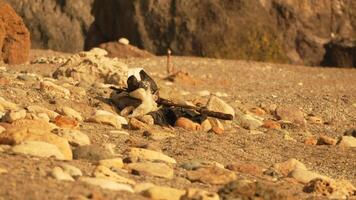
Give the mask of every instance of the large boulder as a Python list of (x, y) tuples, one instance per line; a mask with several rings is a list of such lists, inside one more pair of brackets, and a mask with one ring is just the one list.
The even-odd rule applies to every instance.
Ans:
[(90, 25), (94, 19), (90, 13), (93, 0), (60, 0), (62, 1), (54, 0), (5, 0), (15, 9), (24, 20), (32, 35), (32, 48), (39, 48), (68, 52), (74, 52), (81, 51), (84, 46), (84, 42), (87, 31)]
[(30, 43), (30, 34), (23, 22), (23, 20), (16, 13), (10, 5), (5, 3), (0, 0), (0, 61), (4, 61), (5, 63), (12, 64), (19, 64), (27, 61), (29, 57)]
[(352, 67), (356, 67), (356, 40), (346, 40), (338, 39), (330, 42), (324, 45), (325, 47), (326, 52), (323, 59), (322, 64), (324, 66), (331, 66)]
[(195, 0), (186, 1), (164, 0), (139, 0), (131, 1), (109, 0), (94, 0), (93, 13), (95, 20), (91, 27), (86, 40), (85, 48), (89, 49), (102, 43), (116, 40), (121, 37), (127, 37), (132, 44), (158, 54), (165, 54), (168, 48), (172, 49), (175, 54), (205, 56), (223, 58), (249, 59), (263, 61), (287, 62), (310, 65), (318, 65), (322, 62), (325, 52), (324, 45), (336, 36), (344, 38), (356, 38), (356, 1), (342, 0), (317, 0), (313, 1), (305, 0), (222, 0), (205, 1)]

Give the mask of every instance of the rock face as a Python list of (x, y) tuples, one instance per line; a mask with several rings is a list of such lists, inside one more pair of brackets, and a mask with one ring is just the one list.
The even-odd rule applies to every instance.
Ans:
[(90, 13), (93, 0), (83, 0), (79, 1), (75, 0), (65, 0), (61, 1), (53, 0), (4, 0), (9, 3), (24, 20), (32, 35), (32, 48), (48, 48), (59, 51), (72, 52), (83, 50), (85, 36), (93, 19), (92, 15)]
[(264, 0), (258, 1), (240, 0), (232, 1), (228, 0), (208, 1), (184, 1), (166, 0), (130, 1), (108, 0), (102, 1), (96, 0), (93, 5), (93, 14), (96, 20), (92, 25), (86, 40), (86, 49), (97, 46), (101, 43), (116, 40), (121, 37), (127, 37), (132, 44), (159, 54), (165, 53), (167, 48), (171, 48), (175, 54), (184, 55), (193, 55), (228, 58), (252, 59), (266, 61), (290, 62), (311, 65), (316, 65), (320, 64), (325, 53), (324, 44), (330, 42), (333, 37), (350, 38), (355, 38), (356, 33), (354, 20), (356, 13), (356, 2), (345, 0), (318, 0), (314, 1), (302, 0)]
[(1, 0), (0, 1), (0, 58), (0, 62), (2, 59), (5, 63), (12, 64), (19, 64), (27, 61), (29, 56), (30, 44), (30, 34), (22, 20), (16, 13), (10, 5), (5, 3)]

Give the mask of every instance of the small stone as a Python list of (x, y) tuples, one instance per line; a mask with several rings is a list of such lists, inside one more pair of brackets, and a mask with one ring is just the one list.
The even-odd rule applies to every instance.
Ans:
[(264, 121), (263, 122), (262, 128), (263, 127), (269, 129), (275, 129), (279, 130), (281, 129), (281, 125), (277, 122), (272, 120), (266, 120)]
[(5, 122), (11, 123), (17, 120), (24, 119), (26, 116), (26, 110), (22, 109), (23, 110), (15, 111), (11, 111), (7, 112), (3, 118), (1, 119)]
[(6, 100), (4, 98), (0, 97), (0, 111), (2, 111), (2, 112), (6, 110), (18, 110), (18, 106), (16, 104)]
[(131, 148), (128, 153), (128, 155), (131, 161), (142, 161), (140, 160), (147, 161), (160, 161), (168, 163), (175, 164), (176, 162), (174, 159), (160, 152), (150, 150), (141, 148)]
[(301, 162), (293, 158), (291, 158), (284, 162), (274, 164), (273, 167), (276, 170), (280, 173), (285, 176), (288, 176), (289, 173), (295, 170), (299, 169), (303, 170), (307, 170), (306, 166)]
[(339, 146), (346, 147), (352, 147), (352, 148), (356, 147), (356, 138), (351, 136), (342, 136), (341, 140), (338, 143)]
[(154, 186), (140, 193), (144, 196), (151, 199), (164, 200), (180, 200), (181, 198), (185, 193), (185, 192), (186, 191), (173, 188), (161, 186)]
[(134, 192), (132, 186), (125, 184), (117, 183), (117, 182), (101, 178), (82, 177), (81, 178), (80, 176), (79, 181), (84, 182), (89, 184), (98, 186), (104, 189), (107, 189), (117, 191), (125, 191), (133, 193)]
[(129, 45), (129, 40), (126, 38), (120, 38), (118, 41), (119, 43), (125, 45)]
[(307, 117), (309, 118), (307, 119), (310, 124), (323, 124), (323, 120), (319, 117), (313, 116), (309, 116), (311, 117)]
[(125, 118), (107, 111), (101, 110), (97, 110), (94, 115), (87, 120), (88, 122), (92, 122), (105, 124), (110, 125), (118, 129), (121, 129), (122, 124), (127, 124), (127, 122)]
[(35, 156), (42, 157), (52, 157), (52, 156), (60, 160), (64, 160), (66, 158), (65, 157), (58, 148), (58, 147), (52, 144), (44, 142), (36, 141), (26, 141), (22, 143), (13, 147), (12, 150), (13, 152), (18, 153)]
[(321, 135), (318, 140), (317, 145), (335, 145), (337, 144), (337, 140), (328, 136), (324, 135)]
[(3, 174), (9, 173), (7, 172), (9, 171), (3, 168), (0, 168), (0, 175)]
[(114, 156), (110, 151), (100, 146), (92, 144), (93, 145), (80, 146), (73, 150), (73, 157), (76, 159), (84, 159), (93, 161), (97, 161), (105, 159), (113, 158)]
[(231, 106), (221, 99), (217, 97), (213, 96), (209, 99), (207, 106), (207, 109), (212, 111), (221, 112), (223, 113), (232, 115), (234, 118), (235, 114), (235, 111)]
[(63, 181), (74, 181), (74, 180), (68, 173), (64, 172), (62, 168), (58, 167), (54, 167), (51, 172), (51, 176), (58, 180)]
[(166, 164), (164, 163), (157, 163), (145, 162), (142, 162), (138, 163), (131, 163), (126, 166), (131, 172), (133, 174), (145, 176), (147, 175), (150, 176), (159, 177), (168, 179), (172, 179), (174, 177), (174, 173), (172, 168)]
[(318, 139), (312, 136), (307, 138), (306, 138), (304, 142), (304, 144), (309, 145), (316, 145), (318, 143)]
[(201, 127), (204, 132), (207, 132), (211, 130), (212, 129), (212, 125), (209, 120), (210, 119), (208, 119), (204, 120), (201, 124)]
[(50, 122), (50, 120), (49, 116), (45, 113), (38, 113), (36, 116), (37, 119), (42, 120), (46, 122)]
[(39, 113), (43, 113), (47, 114), (51, 121), (55, 121), (55, 119), (59, 114), (55, 112), (41, 106), (34, 105), (32, 106), (28, 106), (27, 109), (30, 113), (39, 114)]
[(64, 130), (60, 130), (58, 134), (59, 135), (64, 138), (67, 139), (70, 144), (74, 146), (81, 146), (90, 145), (91, 143), (89, 137), (85, 134), (80, 131), (80, 130), (62, 129)]
[(207, 184), (226, 184), (236, 179), (237, 179), (237, 177), (235, 173), (229, 170), (214, 166), (206, 166), (202, 167), (197, 169), (198, 170), (190, 171), (188, 173), (188, 179), (191, 181), (198, 181)]
[(315, 193), (315, 194), (328, 197), (330, 199), (347, 199), (352, 196), (356, 195), (356, 189), (349, 181), (343, 180), (338, 181), (330, 180), (326, 180), (318, 178), (317, 178), (308, 182), (305, 186), (303, 190), (304, 192), (311, 193)]
[(249, 109), (250, 112), (256, 115), (261, 116), (266, 115), (266, 111), (261, 108), (257, 107), (252, 107), (254, 108)]
[(123, 168), (124, 164), (123, 165), (123, 160), (120, 158), (114, 158), (110, 159), (106, 159), (102, 160), (99, 161), (99, 165), (101, 165), (107, 167), (107, 168), (115, 170), (115, 169), (119, 169)]
[(110, 169), (107, 167), (100, 165), (95, 169), (95, 170), (93, 175), (97, 178), (101, 178), (106, 179), (117, 182), (118, 183), (123, 183), (133, 185), (135, 184), (135, 181), (132, 180), (121, 176), (114, 172)]
[(40, 90), (48, 94), (53, 97), (58, 97), (69, 98), (71, 93), (70, 94), (70, 90), (67, 89), (54, 83), (50, 81), (42, 81), (40, 84)]
[(110, 130), (109, 133), (114, 135), (121, 136), (130, 136), (130, 135), (127, 131), (119, 130)]
[(159, 130), (153, 130), (151, 131), (146, 131), (145, 130), (144, 135), (149, 137), (151, 139), (157, 141), (164, 140), (168, 138), (172, 138), (176, 136), (172, 133), (167, 131)]
[(222, 123), (221, 124), (220, 120), (213, 118), (209, 118), (209, 121), (212, 127), (211, 131), (212, 130), (215, 133), (219, 135), (223, 134), (224, 132), (224, 127)]
[(277, 119), (287, 121), (300, 125), (305, 126), (306, 122), (306, 121), (304, 118), (304, 113), (299, 109), (295, 107), (291, 106), (278, 106), (276, 110), (276, 115)]
[(80, 113), (73, 109), (69, 107), (65, 107), (67, 106), (64, 107), (60, 109), (59, 108), (59, 113), (60, 113), (68, 117), (69, 117), (78, 121), (83, 121), (83, 119)]
[(182, 200), (220, 200), (219, 195), (217, 193), (205, 191), (200, 189), (194, 188), (187, 188), (185, 194), (179, 199)]
[(181, 117), (177, 119), (175, 123), (175, 126), (178, 127), (184, 128), (184, 129), (192, 131), (200, 131), (202, 129), (200, 125), (200, 124), (194, 122), (189, 119), (184, 117)]
[(288, 176), (293, 178), (297, 180), (299, 182), (304, 184), (307, 183), (312, 180), (316, 178), (320, 178), (326, 180), (330, 180), (330, 178), (319, 174), (315, 172), (310, 171), (303, 169), (296, 169), (292, 171)]
[(201, 90), (203, 91), (199, 91), (198, 94), (198, 95), (203, 97), (206, 96), (210, 96), (211, 94), (211, 92), (207, 90)]
[(150, 126), (149, 125), (142, 122), (135, 118), (131, 118), (129, 122), (129, 125), (131, 129), (136, 130), (149, 130), (150, 128)]
[(65, 129), (74, 129), (78, 127), (79, 125), (79, 123), (75, 120), (65, 116), (59, 115), (58, 115), (55, 119), (54, 121), (57, 126)]
[(240, 172), (245, 174), (249, 174), (253, 176), (262, 176), (263, 174), (263, 168), (257, 165), (253, 164), (246, 163), (240, 162), (235, 162), (235, 163), (227, 165), (226, 168), (233, 171)]
[(263, 124), (262, 120), (254, 116), (247, 114), (240, 116), (238, 120), (239, 121), (241, 126), (246, 129), (250, 130), (254, 130), (258, 128), (263, 125)]
[(64, 170), (63, 171), (68, 174), (72, 177), (79, 177), (83, 176), (82, 171), (78, 168), (68, 164), (64, 163), (62, 163), (61, 165), (60, 163), (60, 167)]
[(149, 125), (154, 125), (154, 120), (152, 116), (150, 115), (146, 115), (138, 117), (139, 120)]

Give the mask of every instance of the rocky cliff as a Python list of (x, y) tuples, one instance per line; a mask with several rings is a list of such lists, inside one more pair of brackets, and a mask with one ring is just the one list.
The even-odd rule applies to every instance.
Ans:
[[(130, 1), (112, 0), (84, 0), (80, 1), (72, 0), (6, 0), (11, 3), (24, 19), (32, 34), (34, 48), (47, 48), (71, 52), (98, 46), (102, 43), (116, 40), (121, 37), (127, 37), (132, 44), (157, 54), (165, 54), (168, 48), (172, 49), (175, 55), (189, 55), (277, 62), (281, 62), (311, 65), (318, 65), (328, 63), (337, 63), (341, 66), (348, 66), (351, 60), (341, 62), (325, 60), (325, 56), (330, 54), (331, 48), (327, 48), (327, 44), (336, 43), (344, 39), (351, 40), (356, 39), (356, 2), (352, 0), (216, 0), (207, 1), (193, 0), (188, 1), (168, 0), (134, 0)], [(338, 52), (350, 54), (342, 48)], [(344, 58), (349, 59), (350, 55)]]

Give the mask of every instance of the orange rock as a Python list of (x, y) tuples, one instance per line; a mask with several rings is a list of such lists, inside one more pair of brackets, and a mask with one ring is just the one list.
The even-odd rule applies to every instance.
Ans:
[(151, 127), (147, 124), (135, 118), (131, 118), (130, 122), (129, 120), (129, 125), (131, 129), (136, 130), (149, 130), (150, 128)]
[(226, 166), (226, 168), (233, 171), (249, 174), (255, 176), (262, 176), (263, 174), (263, 168), (257, 165), (253, 164), (246, 163), (240, 162), (236, 162)]
[(73, 129), (77, 128), (79, 124), (78, 123), (77, 121), (71, 118), (65, 116), (59, 115), (55, 118), (55, 124), (59, 127), (69, 129)]
[(318, 141), (315, 137), (308, 137), (304, 142), (304, 144), (309, 145), (315, 145), (319, 142)]
[(202, 129), (200, 125), (200, 124), (194, 122), (189, 119), (182, 117), (181, 117), (177, 119), (175, 123), (175, 126), (178, 127), (185, 128), (183, 129), (194, 131), (198, 131)]
[(256, 115), (261, 116), (265, 115), (266, 113), (266, 111), (261, 108), (257, 107), (252, 107), (254, 108), (249, 109), (250, 112)]
[(223, 129), (219, 127), (213, 127), (212, 130), (213, 132), (219, 135), (223, 134), (224, 133), (224, 129)]
[(281, 125), (277, 122), (272, 120), (266, 120), (264, 121), (262, 126), (265, 128), (272, 129), (281, 129)]
[(2, 60), (6, 63), (11, 64), (19, 64), (28, 61), (31, 42), (30, 39), (30, 34), (23, 21), (16, 13), (12, 7), (8, 4), (0, 0), (0, 49), (3, 51), (0, 51), (0, 60)]

